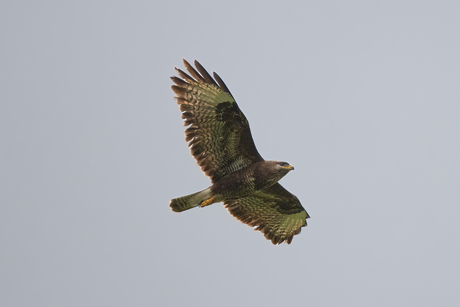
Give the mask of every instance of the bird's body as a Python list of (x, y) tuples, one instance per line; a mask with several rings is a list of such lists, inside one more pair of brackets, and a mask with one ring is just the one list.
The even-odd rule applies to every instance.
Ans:
[[(285, 162), (269, 161), (259, 161), (259, 162), (238, 170), (227, 175), (214, 183), (211, 189), (214, 194), (223, 196), (222, 200), (236, 199), (249, 196), (255, 192), (264, 188), (269, 187), (276, 183), (290, 171), (293, 167)], [(286, 164), (283, 167), (280, 163)]]
[[(271, 186), (275, 184), (291, 170), (293, 169), (292, 165), (285, 162), (271, 161), (261, 161), (230, 173), (218, 180), (210, 187), (200, 192), (201, 198), (196, 197), (197, 193), (192, 194), (194, 197), (187, 196), (171, 200), (170, 206), (174, 212), (180, 212), (195, 207), (199, 205), (203, 207), (215, 203), (224, 201), (235, 200), (253, 195), (257, 191)], [(185, 205), (184, 201), (187, 201), (187, 205)]]
[(295, 234), (300, 233), (301, 227), (306, 226), (306, 220), (309, 216), (296, 197), (281, 186), (278, 181), (290, 171), (294, 169), (289, 163), (276, 161), (265, 161), (258, 152), (251, 135), (248, 121), (239, 108), (230, 92), (218, 75), (214, 73), (214, 80), (196, 60), (197, 71), (184, 59), (184, 64), (192, 77), (181, 70), (176, 69), (182, 79), (175, 77), (170, 78), (177, 84), (172, 86), (186, 126), (186, 140), (191, 148), (191, 152), (204, 173), (212, 179), (212, 185), (206, 189), (183, 197), (172, 199), (170, 205), (173, 211), (180, 212), (198, 206), (204, 207), (222, 201), (229, 212), (241, 221), (263, 232), (266, 238), (276, 245), (285, 241), (289, 244)]

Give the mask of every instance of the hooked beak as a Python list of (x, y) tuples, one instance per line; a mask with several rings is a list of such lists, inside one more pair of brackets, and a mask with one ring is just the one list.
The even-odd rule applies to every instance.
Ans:
[(286, 169), (290, 170), (294, 170), (294, 168), (290, 163), (290, 165), (285, 167)]

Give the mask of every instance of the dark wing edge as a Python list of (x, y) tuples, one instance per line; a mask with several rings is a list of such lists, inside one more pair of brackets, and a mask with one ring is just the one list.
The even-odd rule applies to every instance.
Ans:
[(285, 241), (289, 245), (292, 241), (294, 236), (301, 232), (301, 228), (307, 226), (306, 219), (310, 218), (309, 214), (305, 210), (296, 196), (292, 194), (284, 188), (278, 182), (275, 185), (261, 190), (249, 197), (224, 202), (225, 206), (232, 215), (243, 223), (255, 228), (253, 229), (263, 233), (266, 239), (270, 240), (274, 244), (280, 244)]
[(198, 61), (194, 62), (196, 69), (184, 59), (183, 63), (188, 73), (176, 68), (177, 73), (181, 78), (173, 76), (171, 80), (176, 84), (171, 86), (176, 95), (176, 100), (181, 109), (184, 126), (188, 126), (185, 132), (185, 139), (194, 157), (204, 173), (214, 182), (230, 172), (258, 161), (263, 160), (256, 148), (250, 132), (249, 124), (236, 103), (228, 88), (219, 76), (214, 72), (214, 79)]

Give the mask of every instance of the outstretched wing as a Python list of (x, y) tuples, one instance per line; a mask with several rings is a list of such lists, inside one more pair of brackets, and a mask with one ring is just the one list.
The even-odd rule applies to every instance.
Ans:
[(268, 240), (271, 240), (273, 244), (279, 244), (285, 241), (290, 244), (294, 235), (299, 234), (302, 227), (306, 226), (306, 219), (310, 217), (300, 203), (297, 197), (289, 192), (278, 183), (261, 190), (248, 197), (224, 202), (225, 206), (231, 214), (242, 222), (262, 232)]
[(192, 154), (204, 173), (211, 178), (213, 183), (228, 174), (256, 162), (263, 160), (256, 148), (250, 132), (249, 123), (241, 111), (227, 87), (218, 75), (214, 72), (214, 80), (199, 63), (195, 61), (196, 70), (184, 59), (184, 65), (190, 75), (181, 70), (176, 68), (177, 72), (181, 78), (171, 77), (172, 81), (176, 84), (172, 86), (184, 120), (184, 126), (188, 126), (185, 132), (186, 138)]

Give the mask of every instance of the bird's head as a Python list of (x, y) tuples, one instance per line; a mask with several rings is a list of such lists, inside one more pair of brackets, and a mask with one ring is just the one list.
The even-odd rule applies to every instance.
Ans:
[(294, 167), (290, 164), (286, 162), (277, 162), (277, 168), (283, 169), (287, 172), (286, 173), (289, 171), (294, 170)]
[(271, 165), (271, 168), (273, 173), (272, 178), (276, 180), (277, 181), (279, 180), (286, 175), (289, 171), (294, 170), (294, 167), (290, 164), (286, 162), (276, 161), (270, 161)]
[(265, 161), (267, 160), (259, 162), (255, 167), (254, 172), (255, 179), (256, 177), (259, 182), (256, 185), (267, 187), (272, 185), (276, 183), (290, 171), (294, 169), (292, 165), (286, 162), (276, 161)]

